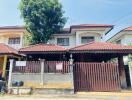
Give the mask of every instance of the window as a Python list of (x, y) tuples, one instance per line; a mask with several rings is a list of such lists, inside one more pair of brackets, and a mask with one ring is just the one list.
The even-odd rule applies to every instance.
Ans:
[(64, 46), (69, 46), (69, 38), (57, 38), (57, 45)]
[(9, 38), (8, 43), (9, 44), (20, 44), (20, 37), (15, 37), (17, 38)]
[(121, 40), (117, 40), (119, 41), (116, 41), (116, 44), (121, 44)]
[(88, 43), (94, 41), (94, 37), (81, 37), (81, 43), (86, 44), (84, 43)]

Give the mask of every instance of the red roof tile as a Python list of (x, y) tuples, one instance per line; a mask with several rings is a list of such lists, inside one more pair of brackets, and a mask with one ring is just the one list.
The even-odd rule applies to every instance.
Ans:
[(71, 51), (109, 51), (120, 50), (118, 51), (123, 50), (131, 50), (132, 53), (132, 46), (128, 46), (116, 44), (105, 42), (91, 42), (83, 45), (82, 45), (72, 48), (68, 49)]
[(0, 29), (24, 29), (26, 27), (22, 26), (0, 26)]
[(10, 46), (3, 44), (5, 43), (0, 43), (0, 54), (12, 54), (19, 55), (17, 51), (18, 50), (13, 49), (15, 48), (9, 47)]
[(24, 53), (25, 52), (55, 52), (66, 51), (66, 49), (64, 47), (52, 44), (37, 44), (35, 45), (31, 45), (27, 47), (23, 48), (22, 47), (19, 51)]
[(129, 27), (124, 29), (126, 31), (132, 31), (132, 26)]
[(78, 25), (73, 25), (70, 27), (113, 27), (113, 25), (105, 24), (82, 24)]

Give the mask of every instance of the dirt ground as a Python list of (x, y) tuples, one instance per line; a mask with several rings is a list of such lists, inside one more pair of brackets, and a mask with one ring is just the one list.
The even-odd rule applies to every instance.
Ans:
[(124, 95), (120, 94), (118, 95), (112, 94), (114, 95), (110, 94), (112, 95), (106, 95), (100, 94), (101, 95), (96, 94), (98, 95), (94, 94), (89, 94), (87, 95), (88, 94), (83, 95), (85, 94), (81, 95), (33, 95), (29, 96), (28, 94), (28, 96), (24, 95), (3, 95), (5, 96), (1, 95), (0, 98), (0, 100), (132, 100), (132, 93), (130, 94), (122, 94)]

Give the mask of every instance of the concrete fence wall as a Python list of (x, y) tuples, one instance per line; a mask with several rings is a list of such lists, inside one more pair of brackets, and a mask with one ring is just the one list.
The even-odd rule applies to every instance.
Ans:
[[(58, 73), (44, 73), (43, 77), (43, 81), (44, 85), (42, 86), (50, 84), (48, 87), (50, 88), (50, 85), (52, 84), (51, 88), (52, 86), (53, 88), (53, 84), (54, 86), (55, 87), (59, 87), (60, 84), (60, 88), (69, 87), (73, 88), (73, 74), (71, 73), (64, 74)], [(15, 81), (22, 81), (25, 83), (23, 84), (28, 84), (28, 86), (32, 86), (34, 84), (38, 85), (36, 86), (38, 87), (42, 85), (40, 85), (41, 83), (41, 74), (39, 73), (12, 73), (12, 82)], [(65, 86), (62, 85), (66, 84), (65, 85)], [(57, 86), (55, 86), (55, 85), (59, 85)]]
[[(36, 71), (36, 67), (35, 69), (33, 68), (37, 66), (36, 65), (35, 63), (37, 62), (29, 62), (33, 65), (31, 67), (29, 63), (28, 66), (23, 65), (23, 62), (18, 62), (19, 66), (14, 65), (13, 60), (11, 60), (10, 67), (10, 73), (9, 82), (8, 87), (12, 87), (13, 80), (14, 81), (22, 81), (24, 82), (24, 86), (35, 87), (35, 88), (37, 87), (42, 88), (40, 87), (45, 88), (45, 87), (48, 88), (66, 88), (64, 87), (68, 88), (72, 88), (72, 90), (74, 86), (73, 85), (73, 72), (71, 67), (73, 67), (69, 65), (73, 63), (67, 62), (61, 62), (63, 65), (63, 70), (64, 68), (63, 72), (62, 70), (56, 73), (56, 71), (51, 73), (51, 72), (46, 73), (45, 70), (45, 61), (43, 60), (42, 59), (39, 63), (39, 71)], [(53, 61), (49, 62), (46, 63), (52, 64), (48, 66), (50, 66), (54, 64), (55, 68), (57, 63), (58, 65), (58, 61), (52, 62)], [(16, 69), (16, 70), (13, 69), (17, 68)], [(38, 61), (37, 64), (38, 66)], [(26, 71), (28, 70), (29, 72)]]
[[(43, 77), (44, 83), (59, 83), (72, 82), (73, 81), (72, 76), (72, 74), (70, 73), (66, 74), (56, 73), (44, 73)], [(40, 83), (41, 81), (41, 74), (39, 73), (28, 73), (30, 74), (26, 73), (21, 73), (23, 74), (19, 73), (13, 73), (12, 76), (12, 81), (16, 81), (31, 82), (36, 82)]]

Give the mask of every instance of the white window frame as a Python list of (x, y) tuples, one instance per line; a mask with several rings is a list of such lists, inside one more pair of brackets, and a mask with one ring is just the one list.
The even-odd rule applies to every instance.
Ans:
[[(95, 41), (95, 37), (93, 36), (82, 36), (81, 39), (81, 43), (83, 44), (88, 43), (94, 41)], [(87, 39), (87, 42), (84, 42), (83, 40), (84, 38), (93, 38), (93, 40), (91, 39), (92, 40), (89, 39), (89, 42)], [(86, 41), (86, 40), (85, 39), (85, 41)]]
[[(57, 45), (60, 45), (60, 46), (69, 46), (69, 37), (66, 37), (66, 38), (57, 38)], [(59, 43), (59, 41), (63, 41), (63, 43)], [(59, 39), (60, 39), (60, 40)], [(61, 39), (62, 39), (62, 40)]]

